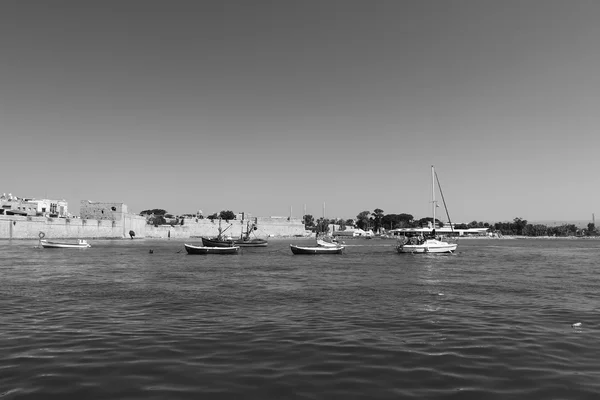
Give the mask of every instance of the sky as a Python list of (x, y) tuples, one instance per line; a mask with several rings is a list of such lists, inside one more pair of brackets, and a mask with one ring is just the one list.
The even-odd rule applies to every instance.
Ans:
[(132, 213), (159, 207), (175, 214), (229, 210), (260, 216), (303, 216), (353, 218), (362, 210), (427, 217), (431, 214), (431, 165), (435, 165), (452, 222), (526, 220), (591, 220), (593, 212), (600, 213), (599, 149), (600, 99), (600, 1), (530, 0), (526, 1), (444, 0), (162, 1), (63, 1), (5, 0), (0, 6), (0, 191), (22, 197), (66, 199), (72, 213), (79, 214), (79, 201), (124, 202)]

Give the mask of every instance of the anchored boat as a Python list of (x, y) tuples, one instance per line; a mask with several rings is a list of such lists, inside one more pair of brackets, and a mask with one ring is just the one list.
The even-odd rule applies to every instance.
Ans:
[(92, 246), (85, 240), (79, 240), (76, 243), (60, 242), (49, 241), (41, 238), (40, 243), (43, 248), (88, 248)]
[(255, 221), (251, 227), (249, 222), (247, 222), (246, 232), (242, 232), (239, 239), (224, 238), (223, 233), (231, 227), (231, 225), (223, 230), (221, 228), (221, 219), (219, 219), (219, 232), (217, 236), (212, 238), (202, 237), (202, 242), (204, 246), (213, 247), (230, 247), (234, 246), (247, 247), (266, 247), (268, 244), (267, 240), (259, 238), (251, 238), (250, 233), (257, 229)]
[(240, 246), (220, 247), (196, 246), (188, 244), (183, 244), (188, 254), (237, 254), (239, 250)]
[[(436, 212), (437, 203), (435, 199), (435, 184), (437, 177), (433, 165), (431, 166), (432, 176), (432, 204), (433, 228), (428, 237), (420, 237), (406, 238), (405, 241), (397, 246), (397, 251), (400, 253), (452, 253), (456, 251), (458, 244), (456, 243), (450, 243), (443, 241), (438, 237), (436, 237), (435, 230)], [(440, 186), (440, 191), (443, 201), (443, 196)], [(444, 200), (444, 204), (447, 213), (447, 208)], [(450, 225), (452, 227), (451, 222)]]
[(343, 246), (337, 246), (333, 247), (325, 246), (316, 246), (306, 247), (298, 246), (290, 244), (290, 246), (292, 253), (297, 255), (300, 254), (341, 254), (345, 247)]

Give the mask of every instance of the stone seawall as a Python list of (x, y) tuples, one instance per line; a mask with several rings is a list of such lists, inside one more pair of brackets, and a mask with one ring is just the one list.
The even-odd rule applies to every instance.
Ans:
[[(46, 239), (83, 238), (128, 238), (130, 230), (135, 231), (135, 238), (191, 238), (203, 236), (217, 236), (219, 225), (218, 221), (186, 219), (183, 225), (166, 225), (155, 227), (147, 224), (144, 217), (126, 213), (121, 220), (99, 220), (75, 218), (58, 218), (15, 216), (0, 216), (0, 239), (39, 239), (39, 232), (44, 232)], [(306, 234), (302, 220), (298, 219), (258, 218), (257, 222), (258, 228), (253, 235), (257, 237), (274, 237), (297, 236)], [(242, 231), (246, 229), (245, 222), (242, 226), (241, 221), (233, 220), (229, 222), (222, 221), (221, 225), (227, 235), (234, 237), (239, 237)]]
[[(156, 227), (152, 226), (147, 226), (145, 232), (146, 237), (153, 238), (191, 238), (205, 236), (214, 236), (218, 235), (219, 221), (212, 222), (207, 219), (186, 219), (183, 225), (164, 225)], [(274, 237), (305, 236), (306, 232), (302, 220), (298, 219), (286, 220), (288, 219), (264, 218), (258, 218), (257, 223), (257, 228), (251, 236), (261, 237), (259, 238)], [(246, 223), (242, 224), (241, 221), (233, 220), (228, 222), (222, 221), (220, 226), (224, 231), (224, 235), (229, 235), (235, 238), (240, 237), (241, 233), (246, 230)]]

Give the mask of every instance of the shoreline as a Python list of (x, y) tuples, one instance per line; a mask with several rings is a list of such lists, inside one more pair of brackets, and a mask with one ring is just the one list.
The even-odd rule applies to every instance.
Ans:
[[(454, 240), (542, 240), (600, 240), (600, 236), (584, 236), (580, 237), (574, 236), (530, 236), (504, 235), (500, 237), (478, 236), (451, 237)], [(187, 238), (181, 237), (141, 237), (132, 239), (128, 237), (77, 237), (64, 237), (59, 240), (70, 240), (81, 239), (99, 241), (133, 241), (137, 242), (142, 241), (153, 241), (155, 240), (166, 241), (172, 240), (177, 241), (192, 241), (199, 240), (201, 237), (191, 237)], [(283, 236), (265, 237), (269, 241), (299, 240), (315, 239), (314, 235), (306, 236), (299, 236), (293, 235), (291, 236)], [(398, 238), (390, 237), (344, 237), (337, 240), (343, 240), (388, 241), (394, 241)], [(14, 241), (33, 241), (38, 242), (39, 238), (0, 238), (0, 243)]]

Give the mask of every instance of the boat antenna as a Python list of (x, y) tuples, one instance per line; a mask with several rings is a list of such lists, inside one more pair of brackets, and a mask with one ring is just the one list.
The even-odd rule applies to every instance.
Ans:
[(449, 224), (450, 222), (451, 231), (454, 232), (453, 227), (453, 225), (451, 221), (446, 203), (444, 197), (440, 182), (438, 177), (437, 172), (434, 172), (435, 176), (440, 192), (444, 206), (448, 218)]

